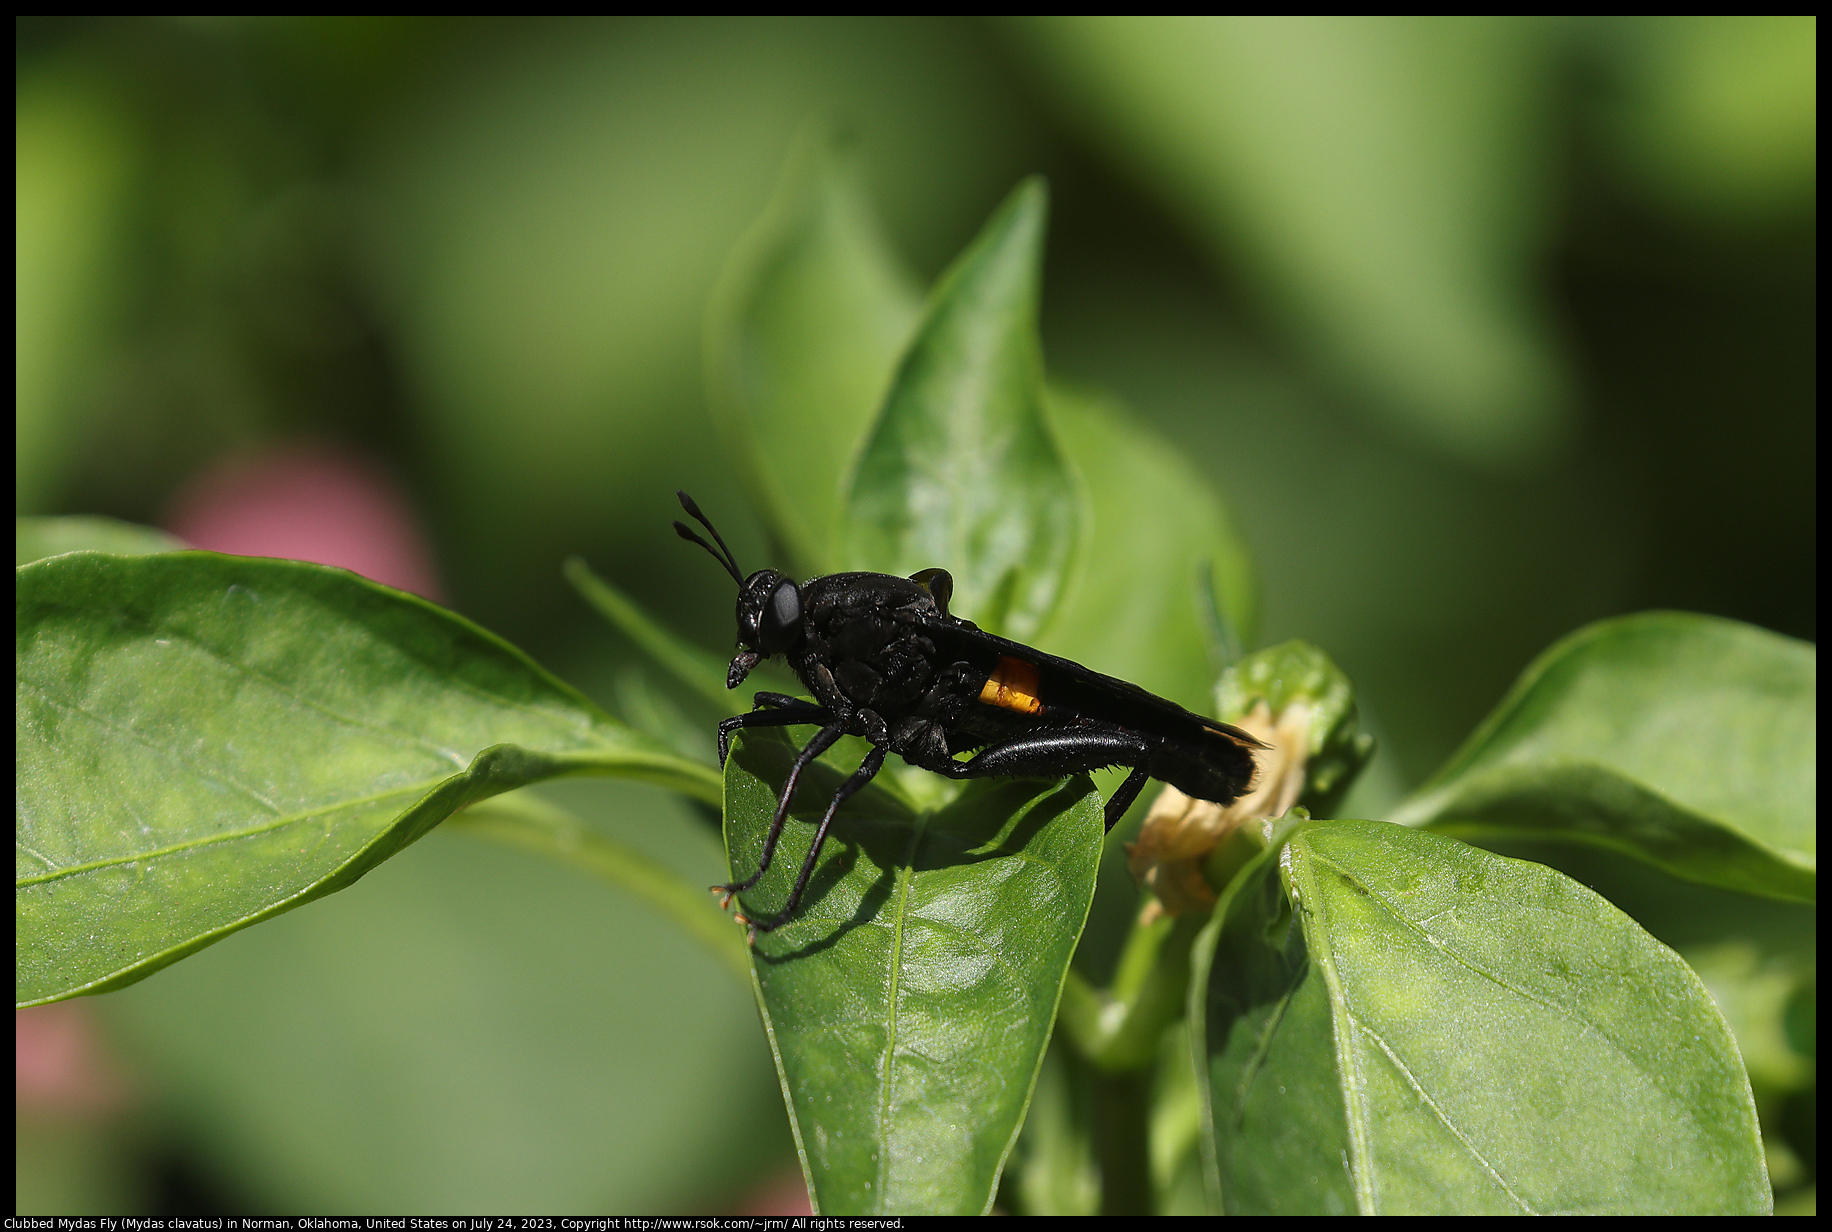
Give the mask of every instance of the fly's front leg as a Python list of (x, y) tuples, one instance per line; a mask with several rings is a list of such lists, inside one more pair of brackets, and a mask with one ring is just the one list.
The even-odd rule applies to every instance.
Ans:
[[(721, 907), (727, 905), (733, 895), (749, 888), (756, 883), (769, 866), (790, 809), (791, 802), (801, 775), (808, 764), (833, 745), (845, 731), (842, 723), (834, 722), (823, 727), (796, 756), (777, 804), (757, 871), (745, 880), (711, 887), (712, 892), (722, 894)], [(778, 715), (784, 712), (760, 711), (752, 714)], [(803, 718), (790, 721), (808, 721)]]
[(772, 931), (786, 921), (796, 910), (841, 804), (870, 781), (882, 766), (886, 753), (884, 747), (875, 745), (868, 751), (857, 771), (842, 784), (833, 797), (824, 815), (789, 898), (780, 912), (766, 920), (747, 920), (742, 916), (738, 917), (750, 926), (752, 939), (757, 931)]
[[(876, 711), (862, 709), (853, 716), (858, 733), (873, 744), (850, 778), (839, 786), (821, 818), (821, 828), (814, 831), (812, 845), (790, 892), (790, 900), (768, 920), (743, 920), (751, 927), (750, 940), (757, 940), (757, 933), (767, 933), (795, 914), (795, 907), (801, 903), (801, 897), (826, 842), (826, 832), (832, 828), (840, 807), (863, 786), (867, 785), (885, 762), (885, 749), (890, 741), (890, 731)], [(764, 859), (768, 864), (768, 848)]]
[(1034, 731), (984, 749), (965, 764), (948, 760), (945, 767), (925, 762), (925, 767), (955, 778), (992, 777), (1056, 777), (1118, 766), (1129, 767), (1132, 772), (1105, 806), (1105, 828), (1110, 831), (1137, 796), (1149, 776), (1147, 767), (1155, 743), (1147, 737), (1118, 727), (1075, 727)]
[(873, 711), (864, 708), (855, 715), (855, 726), (872, 745), (858, 768), (836, 791), (824, 814), (790, 895), (780, 912), (764, 920), (749, 919), (742, 915), (736, 917), (749, 926), (748, 940), (754, 942), (756, 932), (769, 932), (786, 922), (797, 908), (838, 811), (845, 800), (867, 785), (882, 767), (890, 735), (884, 720)]
[(725, 719), (718, 726), (719, 765), (723, 767), (729, 755), (729, 748), (733, 734), (740, 729), (750, 727), (769, 727), (805, 724), (827, 726), (834, 722), (834, 717), (826, 708), (804, 700), (770, 692), (760, 692), (754, 695), (755, 710)]

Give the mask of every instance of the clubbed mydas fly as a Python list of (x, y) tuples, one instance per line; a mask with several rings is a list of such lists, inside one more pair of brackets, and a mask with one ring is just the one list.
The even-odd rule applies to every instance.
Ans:
[(780, 912), (766, 920), (739, 918), (755, 932), (776, 929), (795, 911), (840, 805), (874, 778), (889, 751), (916, 766), (957, 779), (993, 776), (1063, 776), (1123, 765), (1132, 771), (1104, 807), (1109, 832), (1151, 777), (1170, 783), (1191, 796), (1225, 805), (1247, 792), (1255, 769), (1253, 750), (1267, 747), (1240, 728), (1194, 714), (1139, 687), (987, 632), (947, 611), (953, 583), (947, 570), (932, 567), (907, 578), (868, 572), (833, 574), (798, 584), (772, 569), (744, 576), (718, 531), (685, 492), (676, 492), (684, 509), (712, 534), (718, 550), (678, 520), (674, 530), (711, 553), (737, 582), (737, 653), (729, 665), (727, 688), (736, 688), (762, 659), (783, 656), (815, 701), (768, 692), (754, 694), (755, 709), (719, 723), (719, 762), (724, 765), (734, 731), (748, 727), (811, 725), (820, 729), (794, 759), (769, 828), (758, 870), (745, 880), (713, 887), (724, 903), (755, 884), (770, 864), (804, 768), (846, 734), (861, 736), (873, 747), (829, 802), (790, 896)]

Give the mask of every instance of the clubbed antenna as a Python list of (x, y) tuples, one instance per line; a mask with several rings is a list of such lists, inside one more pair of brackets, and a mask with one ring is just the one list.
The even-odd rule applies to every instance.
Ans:
[(707, 529), (723, 551), (723, 555), (682, 522), (674, 521), (673, 527), (680, 536), (699, 545), (712, 554), (742, 588), (744, 578), (729, 548), (712, 524), (701, 511), (693, 500), (683, 491), (677, 490), (677, 496), (684, 509)]

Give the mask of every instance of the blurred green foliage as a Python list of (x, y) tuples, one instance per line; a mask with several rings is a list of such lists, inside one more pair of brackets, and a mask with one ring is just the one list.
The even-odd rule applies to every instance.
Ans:
[[(796, 132), (814, 118), (846, 129), (889, 240), (925, 285), (1024, 174), (1050, 176), (1054, 216), (1041, 307), (1051, 371), (1117, 392), (1226, 494), (1263, 580), (1265, 641), (1304, 636), (1342, 664), (1382, 745), (1361, 811), (1389, 802), (1445, 757), (1537, 650), (1587, 620), (1635, 609), (1682, 606), (1813, 636), (1815, 23), (1810, 16), (1604, 19), (1063, 19), (991, 24), (947, 20), (21, 19), (16, 47), (16, 435), (21, 513), (97, 513), (154, 524), (191, 475), (237, 445), (330, 436), (385, 459), (418, 497), (453, 604), (602, 698), (630, 656), (565, 588), (557, 565), (575, 552), (704, 645), (729, 639), (729, 587), (667, 532), (672, 489), (739, 493), (703, 391), (702, 330), (719, 271), (764, 207)], [(187, 1186), (239, 1208), (592, 1205), (720, 1211), (791, 1155), (747, 1000), (639, 906), (458, 836), (433, 835), (424, 860), (394, 862), (345, 896), (239, 937), (96, 1007), (144, 1079), (129, 1131), (28, 1134), (21, 1143), (69, 1143), (63, 1211), (85, 1205), (82, 1176), (166, 1202)], [(687, 807), (643, 788), (568, 785), (568, 804), (692, 878), (717, 879), (717, 843)], [(746, 566), (767, 556), (755, 528), (721, 521)]]

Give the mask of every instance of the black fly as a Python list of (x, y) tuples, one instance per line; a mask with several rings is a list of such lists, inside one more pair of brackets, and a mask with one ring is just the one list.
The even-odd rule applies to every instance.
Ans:
[(675, 531), (710, 552), (737, 582), (737, 652), (730, 664), (726, 687), (735, 689), (762, 659), (783, 656), (815, 701), (765, 691), (754, 694), (755, 709), (719, 723), (719, 762), (724, 765), (734, 731), (748, 727), (807, 725), (820, 728), (794, 759), (775, 810), (758, 870), (743, 881), (712, 887), (724, 904), (756, 883), (771, 863), (800, 777), (809, 764), (846, 734), (861, 736), (872, 745), (857, 771), (833, 794), (785, 907), (767, 920), (739, 918), (754, 930), (773, 931), (794, 913), (841, 803), (869, 783), (891, 751), (909, 763), (954, 779), (994, 776), (1057, 777), (1122, 765), (1132, 771), (1105, 805), (1105, 824), (1110, 831), (1151, 777), (1172, 784), (1191, 796), (1226, 806), (1249, 790), (1261, 741), (1236, 727), (1195, 714), (1136, 686), (990, 633), (948, 613), (952, 576), (937, 567), (906, 577), (858, 571), (814, 578), (800, 585), (771, 569), (744, 576), (717, 530), (685, 492), (676, 492), (684, 509), (713, 535), (718, 550), (678, 520)]

